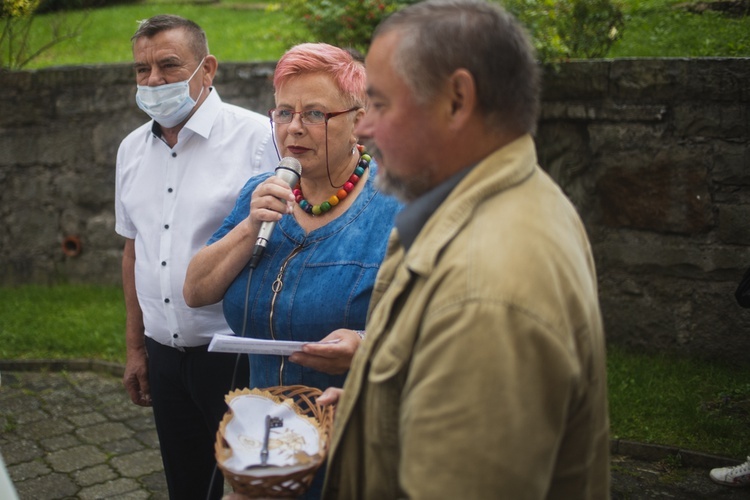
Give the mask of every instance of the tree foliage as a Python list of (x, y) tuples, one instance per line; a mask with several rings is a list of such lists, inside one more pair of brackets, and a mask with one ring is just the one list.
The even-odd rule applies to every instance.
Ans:
[(40, 0), (2, 0), (2, 7), (0, 10), (0, 19), (15, 17), (23, 17), (32, 14), (38, 6)]
[(418, 0), (285, 0), (278, 4), (274, 4), (269, 8), (281, 10), (285, 14), (286, 22), (282, 28), (282, 37), (290, 44), (300, 43), (304, 41), (324, 42), (344, 48), (352, 48), (364, 54), (369, 46), (373, 30), (381, 20), (393, 12)]
[[(621, 8), (614, 0), (507, 0), (500, 2), (519, 19), (529, 31), (540, 59), (544, 62), (553, 62), (567, 59), (604, 57), (623, 31), (624, 23)], [(282, 38), (290, 44), (306, 41), (320, 41), (343, 47), (352, 47), (365, 54), (369, 45), (373, 29), (387, 15), (417, 0), (287, 0), (269, 7), (284, 12), (286, 21), (280, 32)]]
[(83, 20), (75, 26), (71, 25), (63, 14), (48, 16), (50, 34), (48, 39), (33, 44), (31, 35), (33, 24), (38, 17), (38, 10), (41, 0), (2, 0), (2, 7), (0, 11), (0, 70), (16, 70), (21, 69), (39, 55), (53, 46), (67, 39), (76, 37), (81, 31)]
[(531, 36), (540, 60), (544, 62), (554, 62), (570, 59), (580, 59), (605, 57), (612, 45), (621, 35), (624, 29), (624, 19), (621, 6), (614, 0), (507, 0), (503, 3), (526, 27)]

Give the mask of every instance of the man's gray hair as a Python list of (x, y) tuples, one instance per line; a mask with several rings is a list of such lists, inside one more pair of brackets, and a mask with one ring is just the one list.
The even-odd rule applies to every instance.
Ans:
[(533, 47), (525, 30), (513, 16), (498, 5), (481, 0), (428, 0), (407, 7), (391, 15), (376, 28), (373, 39), (392, 31), (400, 33), (400, 42), (391, 60), (396, 72), (401, 76), (420, 103), (426, 103), (437, 94), (449, 76), (458, 69), (464, 68), (472, 74), (477, 86), (478, 106), (488, 126), (521, 133), (534, 132), (539, 112), (540, 72)]
[(130, 39), (134, 43), (141, 37), (150, 38), (161, 32), (174, 29), (181, 29), (185, 31), (188, 37), (191, 52), (195, 55), (196, 61), (200, 61), (209, 54), (207, 38), (205, 32), (199, 25), (192, 21), (175, 15), (157, 15), (139, 22), (139, 26), (135, 33)]

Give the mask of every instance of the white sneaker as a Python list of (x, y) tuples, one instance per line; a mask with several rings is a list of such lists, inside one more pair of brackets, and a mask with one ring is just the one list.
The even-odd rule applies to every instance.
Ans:
[(716, 483), (728, 486), (737, 487), (741, 487), (750, 486), (750, 456), (748, 456), (746, 462), (738, 466), (717, 468), (710, 470), (710, 478)]

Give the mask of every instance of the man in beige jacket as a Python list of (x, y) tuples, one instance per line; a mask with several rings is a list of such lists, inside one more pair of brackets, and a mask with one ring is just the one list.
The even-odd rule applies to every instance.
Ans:
[[(574, 207), (537, 163), (533, 134), (539, 108), (539, 74), (530, 42), (515, 19), (500, 8), (479, 0), (419, 2), (393, 15), (378, 27), (366, 59), (370, 105), (357, 133), (377, 145), (378, 181), (409, 204), (398, 218), (373, 294), (365, 340), (356, 356), (338, 405), (324, 497), (332, 499), (597, 499), (609, 497), (609, 450), (604, 340), (593, 257), (584, 227)], [(329, 390), (321, 399), (326, 403), (335, 402), (341, 393)]]

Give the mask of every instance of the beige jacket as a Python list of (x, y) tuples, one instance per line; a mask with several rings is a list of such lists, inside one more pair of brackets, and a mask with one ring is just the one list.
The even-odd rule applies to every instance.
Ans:
[(598, 302), (595, 269), (585, 230), (573, 206), (537, 164), (533, 140), (527, 135), (487, 157), (460, 182), (426, 224), (406, 255), (394, 231), (373, 295), (365, 342), (356, 356), (337, 413), (324, 498), (353, 500), (414, 499), (600, 499), (609, 497), (609, 450), (604, 337)]

